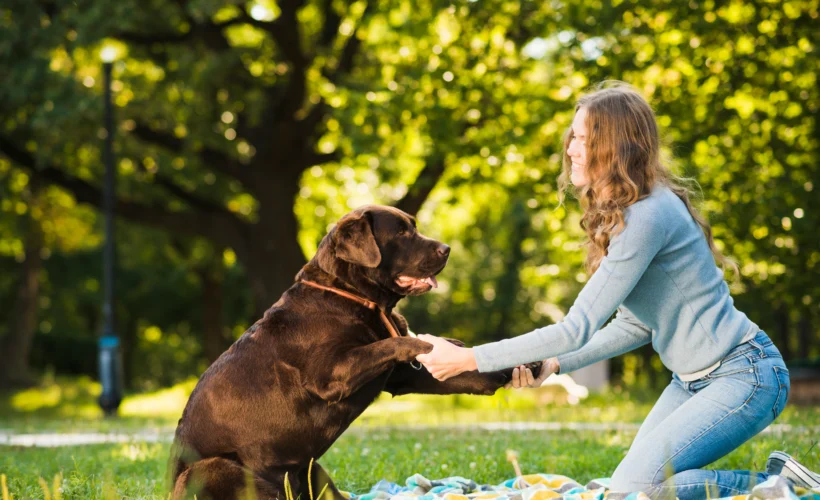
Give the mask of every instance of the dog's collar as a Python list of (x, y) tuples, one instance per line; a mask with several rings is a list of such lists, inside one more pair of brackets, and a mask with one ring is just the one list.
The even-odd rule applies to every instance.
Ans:
[(401, 336), (390, 319), (380, 307), (374, 302), (337, 288), (322, 285), (312, 281), (306, 280), (300, 280), (299, 282), (312, 287), (331, 292), (356, 302), (372, 310), (378, 310), (383, 323), (392, 337), (399, 337)]

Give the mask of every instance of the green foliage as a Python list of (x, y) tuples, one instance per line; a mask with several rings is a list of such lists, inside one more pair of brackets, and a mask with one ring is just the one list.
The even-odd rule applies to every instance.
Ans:
[[(574, 200), (559, 208), (555, 180), (560, 168), (561, 137), (571, 121), (575, 99), (595, 82), (620, 78), (638, 87), (654, 106), (680, 173), (695, 178), (703, 188), (702, 209), (712, 223), (718, 245), (741, 264), (742, 280), (735, 288), (736, 303), (793, 357), (819, 356), (817, 301), (820, 296), (817, 125), (817, 0), (652, 2), (410, 1), (307, 2), (290, 18), (288, 2), (56, 1), (46, 5), (15, 0), (0, 7), (0, 66), (9, 84), (0, 89), (0, 149), (8, 156), (0, 159), (0, 299), (9, 304), (15, 291), (17, 262), (22, 256), (21, 218), (31, 207), (30, 176), (43, 175), (51, 186), (39, 193), (37, 215), (47, 241), (38, 340), (56, 347), (55, 336), (92, 341), (100, 329), (99, 221), (76, 186), (59, 180), (51, 168), (96, 187), (101, 177), (102, 47), (113, 47), (119, 57), (113, 68), (117, 125), (116, 150), (120, 196), (141, 208), (124, 216), (165, 230), (119, 225), (118, 328), (126, 339), (129, 381), (141, 387), (165, 386), (200, 372), (205, 365), (202, 336), (208, 309), (200, 293), (207, 279), (222, 283), (224, 339), (235, 337), (254, 321), (255, 277), (280, 268), (291, 273), (294, 264), (270, 252), (265, 259), (250, 259), (244, 236), (271, 233), (273, 239), (251, 246), (276, 248), (282, 238), (295, 239), (308, 258), (334, 220), (361, 203), (400, 203), (427, 182), (437, 183), (419, 214), (420, 230), (453, 246), (451, 262), (441, 277), (441, 290), (401, 305), (413, 330), (456, 337), (475, 343), (508, 337), (561, 319), (585, 281), (578, 208)], [(628, 382), (649, 384), (662, 369), (649, 357), (629, 355), (613, 364)], [(164, 224), (176, 216), (204, 213), (208, 228), (242, 227), (224, 239), (198, 228), (192, 234)], [(298, 235), (278, 232), (292, 213), (299, 221)], [(0, 310), (0, 333), (12, 322), (10, 309)], [(24, 165), (9, 144), (34, 158), (34, 165)], [(325, 110), (314, 127), (302, 127), (316, 109)], [(295, 26), (298, 44), (281, 36)], [(440, 177), (424, 178), (424, 170), (439, 167)], [(38, 366), (55, 365), (54, 359), (37, 359)], [(288, 114), (289, 122), (270, 121)]]

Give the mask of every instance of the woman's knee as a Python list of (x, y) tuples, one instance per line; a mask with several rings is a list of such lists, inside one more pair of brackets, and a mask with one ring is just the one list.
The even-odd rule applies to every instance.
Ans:
[(627, 455), (614, 472), (610, 480), (610, 490), (620, 492), (626, 492), (645, 491), (662, 482), (664, 478), (657, 474), (658, 468), (649, 464), (650, 460), (646, 456), (642, 461), (641, 457), (633, 458)]
[(653, 500), (674, 500), (678, 498), (718, 498), (748, 493), (743, 489), (737, 489), (728, 484), (719, 485), (718, 471), (712, 470), (694, 469), (677, 473), (650, 487), (644, 492)]

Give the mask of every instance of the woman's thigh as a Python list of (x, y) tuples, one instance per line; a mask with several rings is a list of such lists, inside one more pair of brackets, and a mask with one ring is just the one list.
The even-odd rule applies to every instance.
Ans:
[(640, 441), (653, 430), (663, 423), (664, 420), (675, 411), (684, 403), (689, 400), (692, 396), (681, 384), (682, 383), (674, 378), (663, 392), (641, 425), (632, 445), (634, 447), (636, 443)]
[(611, 489), (618, 491), (634, 491), (657, 485), (678, 472), (701, 468), (724, 456), (758, 433), (772, 422), (782, 408), (783, 388), (783, 377), (778, 377), (778, 369), (785, 369), (779, 356), (772, 356), (755, 347), (728, 358), (713, 374), (694, 382), (681, 383), (682, 389), (693, 395), (673, 411), (654, 428), (638, 438), (613, 475)]

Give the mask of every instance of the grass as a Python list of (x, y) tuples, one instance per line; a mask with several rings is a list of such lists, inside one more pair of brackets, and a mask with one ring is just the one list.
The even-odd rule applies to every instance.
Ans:
[[(493, 397), (433, 396), (382, 397), (320, 460), (342, 490), (363, 493), (381, 479), (400, 483), (416, 472), (432, 478), (458, 475), (494, 485), (515, 475), (505, 458), (507, 450), (517, 450), (523, 473), (547, 472), (565, 474), (583, 483), (610, 474), (627, 450), (635, 431), (576, 432), (455, 430), (451, 428), (405, 429), (387, 428), (383, 425), (468, 423), (486, 421), (640, 422), (649, 410), (655, 394), (610, 393), (591, 396), (579, 404), (569, 405), (560, 390), (544, 389), (536, 391), (503, 391)], [(57, 498), (53, 484), (56, 476), (62, 498), (161, 498), (169, 444), (134, 443), (52, 448), (0, 447), (0, 474), (6, 475), (9, 493), (15, 498)], [(104, 420), (95, 408), (96, 386), (89, 379), (51, 381), (34, 391), (0, 395), (0, 428), (21, 432), (70, 431), (74, 430), (127, 431), (149, 427), (171, 432), (192, 384), (191, 382), (151, 394), (129, 396), (123, 403), (124, 418)], [(802, 457), (809, 468), (820, 469), (820, 452), (812, 446), (819, 436), (820, 407), (789, 407), (777, 422), (799, 426), (802, 430), (760, 435), (712, 466), (721, 469), (763, 469), (769, 452), (780, 448)]]
[[(623, 391), (619, 389), (591, 395), (579, 404), (569, 404), (566, 393), (558, 387), (545, 387), (537, 390), (502, 390), (493, 396), (432, 396), (412, 395), (393, 398), (385, 393), (355, 422), (355, 426), (379, 427), (389, 425), (438, 424), (510, 421), (640, 423), (652, 407), (658, 395), (648, 391)], [(72, 379), (46, 379), (39, 387), (12, 393), (0, 394), (0, 430), (20, 432), (125, 431), (148, 429), (173, 430), (196, 380), (191, 379), (171, 387), (150, 393), (125, 396), (117, 419), (104, 418), (96, 402), (100, 389), (99, 383), (83, 377)], [(820, 427), (820, 406), (800, 407), (789, 405), (776, 423), (813, 427)]]
[(46, 377), (38, 387), (9, 393), (0, 393), (0, 430), (9, 430), (20, 433), (49, 431), (53, 432), (92, 431), (123, 431), (156, 428), (166, 428), (174, 426), (180, 415), (189, 395), (196, 383), (196, 379), (191, 379), (169, 388), (146, 394), (132, 394), (125, 397), (120, 407), (119, 419), (105, 419), (97, 403), (101, 388), (99, 383), (87, 377), (71, 378), (60, 378)]
[[(320, 461), (342, 490), (363, 493), (382, 478), (401, 483), (412, 474), (420, 473), (431, 479), (455, 475), (472, 478), (478, 482), (496, 484), (515, 475), (505, 457), (507, 449), (517, 450), (523, 473), (548, 472), (565, 474), (583, 483), (610, 474), (627, 449), (633, 436), (631, 432), (536, 432), (427, 430), (423, 431), (381, 430), (359, 428), (347, 432)], [(44, 498), (40, 477), (50, 484), (55, 476), (62, 474), (62, 494), (66, 498), (162, 498), (162, 482), (169, 449), (167, 444), (130, 443), (126, 444), (54, 448), (14, 448), (5, 450), (0, 457), (0, 470), (8, 477), (10, 493), (16, 498)], [(775, 449), (784, 449), (797, 453), (809, 451), (812, 445), (812, 434), (766, 435), (758, 436), (715, 464), (714, 469), (762, 469), (769, 452)], [(816, 452), (804, 458), (807, 465), (816, 469), (820, 464)]]

